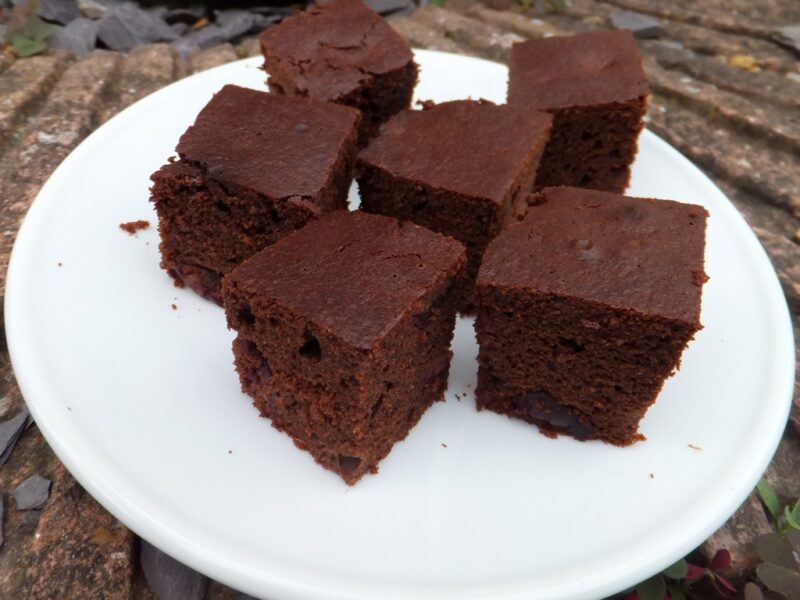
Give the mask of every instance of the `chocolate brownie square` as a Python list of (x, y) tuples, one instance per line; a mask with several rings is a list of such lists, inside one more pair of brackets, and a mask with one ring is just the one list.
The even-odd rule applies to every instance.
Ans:
[(637, 152), (637, 143), (647, 105), (649, 87), (634, 37), (629, 30), (591, 32), (567, 37), (554, 37), (517, 43), (512, 47), (509, 63), (508, 103), (522, 107), (550, 112), (554, 117), (553, 129), (536, 178), (536, 189), (547, 186), (575, 186), (622, 193), (628, 185), (631, 165)]
[(706, 210), (699, 206), (664, 200), (633, 198), (600, 191), (563, 187), (542, 189), (541, 203), (532, 207), (524, 220), (509, 227), (488, 247), (476, 284), (477, 319), (475, 325), (479, 347), (478, 406), (530, 422), (548, 434), (567, 433), (581, 440), (595, 438), (623, 446), (642, 439), (637, 425), (659, 393), (665, 380), (679, 367), (682, 351), (700, 328), (701, 287), (706, 280), (704, 266)]
[(178, 160), (173, 159), (152, 175), (151, 200), (155, 205), (159, 220), (161, 265), (174, 279), (177, 286), (188, 285), (198, 293), (219, 303), (219, 291), (222, 277), (245, 259), (324, 213), (345, 207), (355, 158), (357, 129), (360, 116), (354, 109), (306, 99), (283, 97), (227, 84), (215, 95), (180, 139), (177, 148)]
[(320, 465), (339, 474), (350, 485), (368, 472), (377, 473), (377, 463), (388, 454), (395, 443), (404, 439), (432, 402), (442, 399), (447, 383), (456, 310), (453, 284), (465, 262), (465, 251), (461, 243), (408, 222), (360, 212), (338, 211), (323, 217), (244, 262), (224, 279), (223, 296), (229, 327), (239, 332), (232, 348), (243, 391), (252, 396), (258, 409), (276, 428), (290, 435), (298, 447), (309, 452)]
[(433, 105), (428, 103), (424, 109), (399, 113), (382, 127), (379, 135), (358, 155), (357, 174), (362, 210), (411, 220), (418, 224), (457, 239), (467, 246), (468, 262), (462, 289), (462, 309), (466, 304), (486, 245), (504, 226), (524, 211), (540, 157), (546, 143), (552, 119), (550, 115), (485, 101), (462, 100)]
[(264, 69), (269, 73), (268, 83), (272, 91), (339, 103), (358, 108), (363, 114), (361, 141), (366, 142), (391, 115), (409, 106), (419, 71), (407, 42), (375, 12), (360, 0), (336, 0), (328, 3), (312, 6), (287, 18), (278, 25), (265, 30), (259, 37), (261, 49), (265, 59)]

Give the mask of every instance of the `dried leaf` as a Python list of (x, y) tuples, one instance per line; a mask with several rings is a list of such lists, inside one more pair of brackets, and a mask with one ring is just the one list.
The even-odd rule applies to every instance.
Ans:
[(781, 504), (774, 489), (769, 482), (763, 479), (757, 484), (756, 489), (757, 493), (762, 502), (774, 519), (777, 519), (781, 512)]
[(800, 583), (800, 574), (794, 571), (778, 565), (766, 563), (763, 563), (757, 566), (757, 574), (760, 581), (770, 590), (786, 595), (792, 592)]
[(637, 585), (636, 592), (641, 600), (663, 600), (666, 594), (666, 585), (662, 576), (659, 574)]
[(763, 562), (793, 570), (796, 568), (796, 563), (793, 555), (792, 548), (788, 540), (779, 534), (771, 533), (759, 537), (755, 543), (755, 550), (757, 555)]
[(672, 579), (678, 580), (682, 579), (687, 576), (688, 571), (688, 567), (687, 563), (685, 559), (681, 559), (663, 571), (664, 575)]
[(723, 571), (729, 567), (731, 562), (731, 555), (729, 551), (723, 548), (716, 552), (716, 553), (710, 562), (709, 567), (712, 571), (717, 572)]

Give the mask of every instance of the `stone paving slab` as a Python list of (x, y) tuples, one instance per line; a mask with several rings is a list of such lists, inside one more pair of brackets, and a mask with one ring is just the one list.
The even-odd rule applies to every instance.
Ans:
[[(797, 110), (800, 105), (800, 83), (789, 76), (800, 72), (795, 54), (769, 41), (769, 32), (777, 25), (800, 21), (800, 3), (783, 0), (764, 0), (757, 5), (761, 18), (754, 20), (752, 0), (710, 0), (701, 7), (689, 0), (568, 0), (565, 13), (526, 13), (504, 0), (492, 0), (492, 7), (464, 0), (450, 0), (445, 8), (430, 6), (390, 23), (416, 46), (505, 61), (513, 41), (605, 27), (613, 10), (631, 9), (662, 18), (667, 32), (665, 38), (640, 42), (654, 89), (647, 125), (706, 171), (745, 215), (775, 264), (796, 324), (800, 309), (800, 176)], [(184, 61), (166, 44), (147, 45), (125, 56), (101, 50), (78, 62), (61, 52), (18, 61), (0, 54), (0, 233), (0, 297), (3, 292), (6, 260), (21, 220), (46, 177), (89, 132), (125, 107), (178, 78), (240, 58), (259, 54), (257, 42), (252, 38), (235, 47), (226, 44), (194, 53)], [(22, 437), (10, 460), (0, 471), (0, 490), (5, 500), (5, 544), (0, 552), (0, 598), (55, 597), (155, 599), (139, 569), (136, 538), (121, 526), (79, 487), (51, 452), (34, 425)], [(708, 557), (723, 545), (734, 552), (733, 577), (747, 576), (754, 564), (752, 541), (770, 525), (757, 499), (752, 495), (738, 513), (699, 549)], [(798, 383), (789, 428), (766, 475), (785, 501), (800, 494), (800, 387)], [(53, 480), (50, 502), (40, 511), (15, 511), (8, 492), (33, 473)], [(0, 345), (0, 421), (11, 417), (23, 406), (3, 341)], [(239, 593), (212, 581), (206, 600), (238, 600)], [(761, 71), (750, 71), (730, 65), (731, 55), (751, 54)]]

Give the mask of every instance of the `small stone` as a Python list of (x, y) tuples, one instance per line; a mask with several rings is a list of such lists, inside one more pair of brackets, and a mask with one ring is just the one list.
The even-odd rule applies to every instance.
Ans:
[(175, 41), (178, 36), (168, 25), (154, 14), (143, 10), (133, 3), (128, 2), (108, 9), (100, 22), (98, 37), (109, 49), (125, 52), (144, 44), (162, 41)]
[(664, 34), (666, 30), (662, 22), (655, 18), (632, 11), (618, 11), (611, 14), (609, 18), (614, 28), (619, 29), (627, 29), (631, 30), (636, 38), (643, 39), (649, 39), (658, 37)]
[(259, 25), (264, 22), (264, 17), (247, 11), (234, 9), (230, 10), (219, 10), (214, 12), (216, 25), (224, 32), (228, 40), (232, 40), (251, 31)]
[(794, 50), (800, 54), (800, 24), (781, 27), (772, 32), (772, 39), (778, 43)]
[(795, 232), (793, 238), (794, 242), (800, 244), (800, 228), (798, 228)]
[(176, 22), (169, 25), (172, 30), (179, 36), (186, 34), (191, 28), (189, 24), (182, 22)]
[(24, 481), (11, 492), (16, 502), (18, 510), (29, 510), (42, 508), (48, 499), (51, 481), (39, 475), (33, 475)]
[[(64, 25), (68, 24), (72, 20), (81, 16), (77, 6), (74, 0), (38, 0), (37, 15), (46, 20)], [(15, 0), (13, 4), (20, 4), (21, 0)]]
[(212, 23), (198, 30), (191, 31), (172, 44), (173, 48), (184, 58), (189, 54), (197, 50), (206, 48), (226, 42), (228, 39), (224, 31), (217, 25)]
[(26, 407), (14, 417), (0, 424), (0, 467), (3, 466), (10, 456), (15, 445), (28, 423), (29, 413)]
[(52, 48), (59, 48), (67, 50), (73, 53), (78, 57), (83, 57), (90, 53), (95, 48), (99, 23), (89, 18), (82, 17), (74, 20), (65, 27), (53, 27), (47, 44)]
[(196, 6), (181, 7), (168, 10), (163, 19), (169, 24), (182, 23), (192, 25), (199, 20), (207, 16), (207, 11), (205, 7), (200, 5), (194, 5)]
[(97, 20), (103, 17), (103, 16), (108, 9), (108, 4), (99, 2), (96, 0), (77, 0), (77, 6), (79, 10), (85, 17)]
[(800, 82), (800, 73), (796, 72), (791, 72), (786, 74), (786, 77), (794, 81), (799, 82)]
[(151, 589), (160, 600), (202, 600), (205, 595), (209, 582), (206, 577), (177, 561), (142, 539), (141, 544), (140, 560), (143, 572)]
[(382, 15), (386, 15), (398, 12), (406, 9), (413, 3), (408, 0), (366, 0), (366, 3), (374, 10)]

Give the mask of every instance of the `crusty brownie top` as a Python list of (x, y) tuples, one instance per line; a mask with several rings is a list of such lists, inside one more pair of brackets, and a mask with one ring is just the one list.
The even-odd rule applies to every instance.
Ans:
[(355, 142), (354, 134), (360, 115), (357, 110), (344, 106), (256, 91), (226, 84), (202, 110), (194, 123), (181, 137), (176, 149), (182, 159), (198, 163), (208, 171), (209, 176), (221, 182), (249, 188), (273, 198), (299, 197), (314, 201), (331, 177), (331, 171), (349, 139), (351, 144)]
[(425, 310), (417, 304), (430, 289), (456, 274), (465, 262), (465, 249), (459, 242), (406, 221), (360, 212), (335, 211), (324, 216), (267, 248), (242, 264), (226, 277), (225, 286), (237, 286), (246, 296), (256, 297), (277, 303), (324, 328), (353, 346), (364, 349), (372, 348), (409, 311)]
[(649, 87), (635, 39), (629, 30), (604, 30), (570, 36), (546, 38), (515, 43), (512, 47), (509, 63), (509, 78), (508, 101), (539, 109), (553, 109), (628, 101), (645, 96), (649, 93)]
[(290, 74), (300, 94), (324, 100), (338, 100), (360, 87), (373, 76), (401, 69), (414, 59), (411, 50), (405, 40), (374, 11), (360, 0), (336, 0), (327, 4), (312, 6), (285, 19), (279, 25), (266, 29), (259, 38), (268, 71), (271, 63), (279, 64), (282, 72)]
[(488, 246), (478, 277), (477, 286), (493, 286), (505, 289), (518, 288), (588, 300), (607, 305), (699, 325), (701, 289), (706, 279), (704, 271), (705, 226), (708, 214), (704, 207), (665, 200), (636, 198), (585, 189), (562, 187), (543, 189), (540, 196), (542, 203), (531, 207), (524, 220), (509, 227)]
[(431, 106), (421, 110), (410, 110), (399, 113), (382, 126), (379, 135), (359, 155), (359, 163), (376, 167), (393, 175), (438, 189), (462, 194), (474, 198), (487, 199), (500, 204), (507, 198), (522, 169), (530, 163), (532, 154), (541, 151), (548, 139), (552, 118), (547, 114), (507, 105), (496, 105), (487, 101), (459, 100)]

